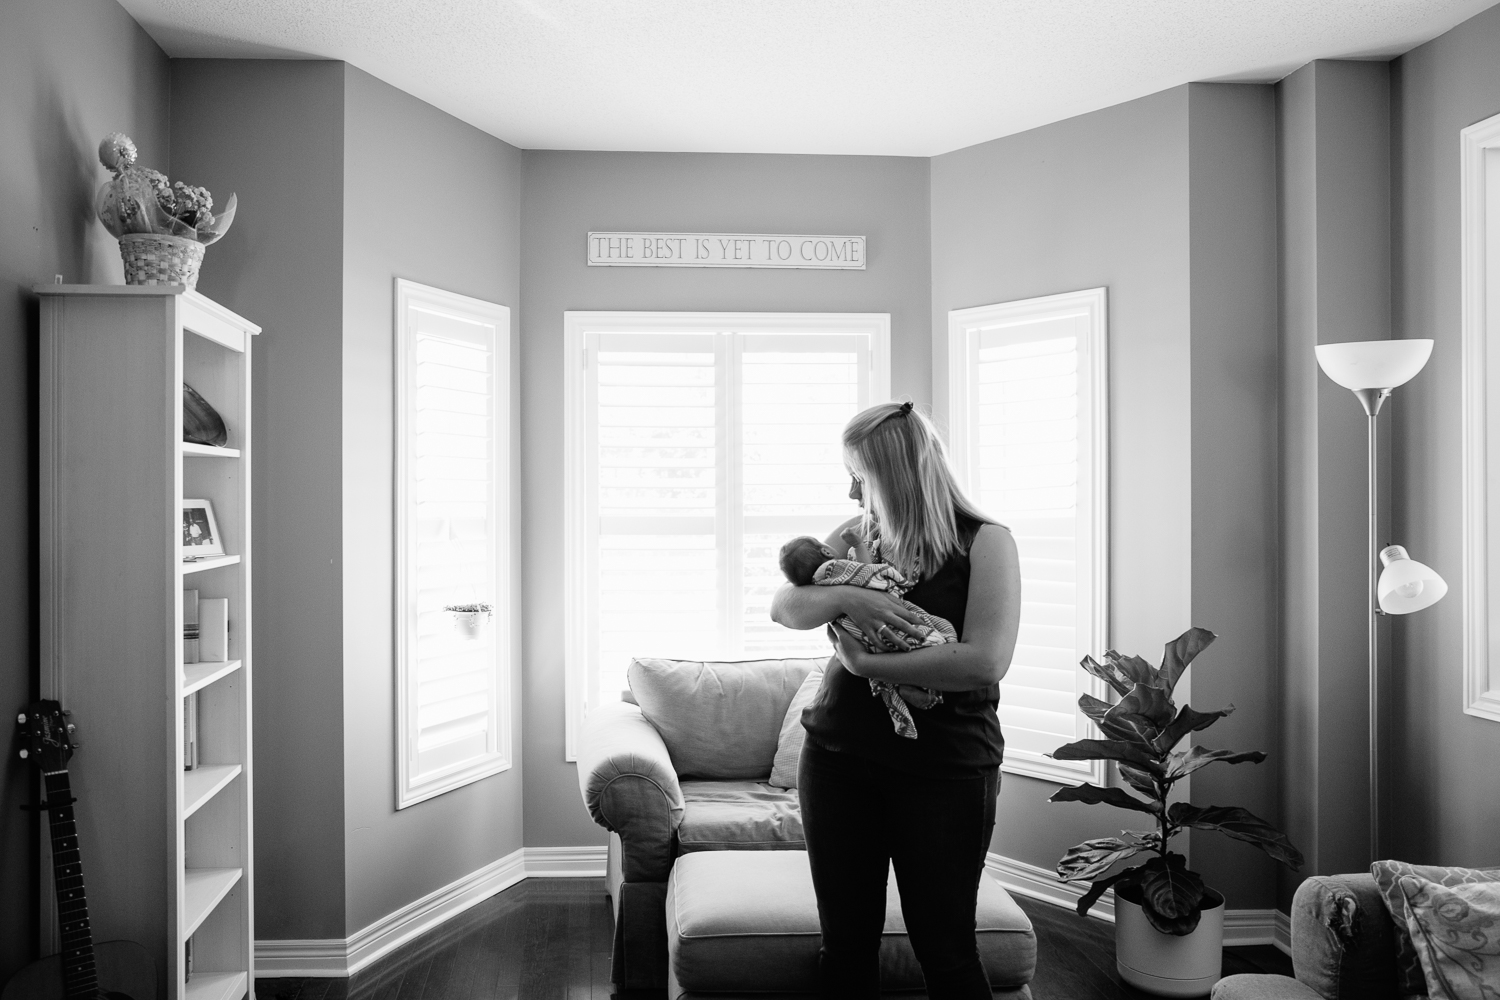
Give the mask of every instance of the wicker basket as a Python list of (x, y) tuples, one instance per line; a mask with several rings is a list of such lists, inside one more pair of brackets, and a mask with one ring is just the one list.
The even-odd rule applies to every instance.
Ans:
[(195, 288), (205, 248), (204, 244), (192, 239), (167, 235), (145, 234), (125, 234), (118, 239), (124, 264), (126, 283), (132, 285), (152, 285), (175, 284)]

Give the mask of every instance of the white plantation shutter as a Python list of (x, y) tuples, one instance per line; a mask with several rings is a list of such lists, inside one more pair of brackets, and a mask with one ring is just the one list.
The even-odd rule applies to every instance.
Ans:
[(857, 410), (888, 395), (887, 317), (838, 315), (569, 313), (567, 317), (567, 501), (569, 757), (577, 724), (590, 706), (618, 699), (631, 657), (644, 656), (721, 660), (825, 654), (830, 650), (822, 632), (786, 630), (769, 619), (770, 598), (783, 581), (775, 558), (782, 543), (797, 534), (823, 535), (858, 511), (850, 499), (838, 435)]
[(1090, 723), (1076, 708), (1079, 693), (1103, 695), (1098, 683), (1077, 665), (1084, 655), (1099, 655), (1105, 642), (1107, 528), (1105, 290), (1094, 290), (951, 312), (950, 316), (950, 382), (955, 466), (977, 504), (1012, 530), (1018, 547), (1022, 580), (1021, 622), (1013, 663), (1001, 687), (1000, 719), (1006, 742), (1005, 769), (1038, 777), (1073, 782), (1098, 775), (1095, 763), (1056, 761), (1046, 756), (1061, 745), (1089, 735)]
[[(398, 613), (397, 655), (399, 738), (398, 807), (404, 807), (510, 766), (509, 604), (504, 585), (508, 566), (508, 464), (509, 314), (506, 308), (400, 280), (398, 284), (397, 371)], [(461, 636), (444, 606), (485, 602), (494, 608), (493, 618), (477, 640)]]

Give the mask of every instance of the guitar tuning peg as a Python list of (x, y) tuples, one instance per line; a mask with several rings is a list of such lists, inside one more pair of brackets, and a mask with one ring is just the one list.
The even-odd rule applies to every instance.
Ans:
[(19, 752), (20, 759), (27, 759), (29, 756), (29, 751), (25, 749), (21, 749)]
[(77, 729), (76, 724), (70, 723), (66, 725), (67, 732), (71, 733)]
[(82, 747), (83, 745), (82, 741), (78, 740), (71, 741), (71, 746), (76, 749)]
[(17, 715), (17, 723), (23, 726), (26, 722), (27, 718), (24, 712)]
[(65, 717), (69, 717), (73, 714), (71, 710), (64, 709), (61, 714)]

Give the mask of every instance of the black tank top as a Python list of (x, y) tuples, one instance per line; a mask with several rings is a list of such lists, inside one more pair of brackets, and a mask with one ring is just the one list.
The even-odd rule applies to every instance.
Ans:
[[(1004, 742), (996, 712), (999, 699), (999, 684), (971, 691), (943, 693), (943, 703), (928, 710), (912, 709), (919, 737), (911, 740), (897, 735), (881, 698), (872, 695), (868, 680), (851, 674), (833, 657), (828, 665), (821, 689), (801, 717), (811, 740), (826, 749), (853, 754), (901, 771), (935, 777), (971, 777), (1002, 763)], [(968, 550), (982, 523), (959, 516), (960, 547), (933, 576), (920, 580), (904, 597), (931, 614), (948, 619), (962, 639), (967, 607), (970, 569)]]

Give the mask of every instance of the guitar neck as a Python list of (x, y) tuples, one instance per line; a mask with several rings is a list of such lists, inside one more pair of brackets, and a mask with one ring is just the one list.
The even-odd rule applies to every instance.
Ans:
[(65, 1000), (94, 1000), (98, 993), (94, 952), (68, 771), (64, 769), (43, 774), (48, 802), (54, 804), (48, 809), (54, 872), (54, 881), (61, 936)]

